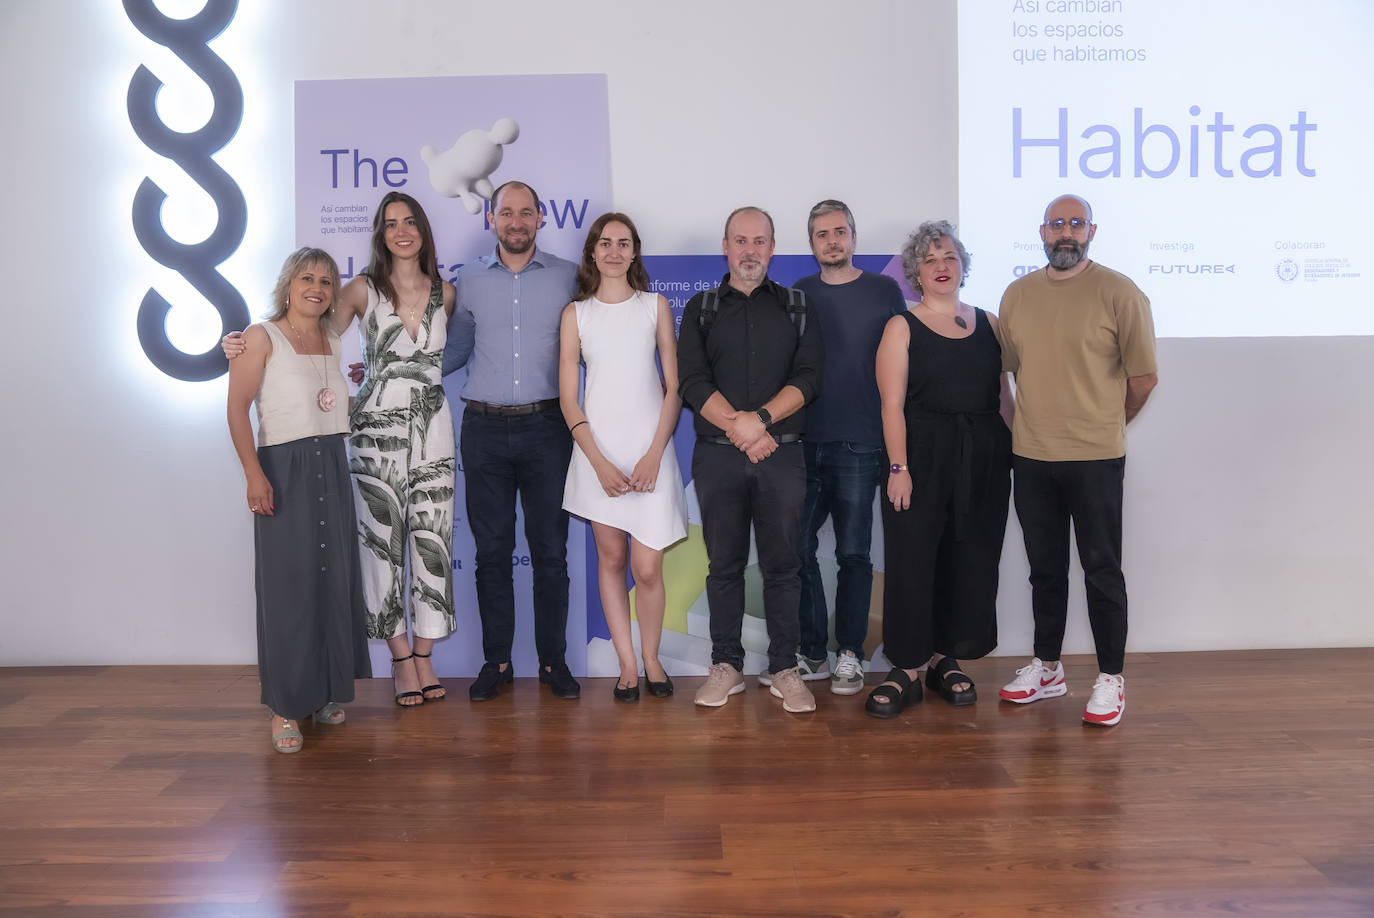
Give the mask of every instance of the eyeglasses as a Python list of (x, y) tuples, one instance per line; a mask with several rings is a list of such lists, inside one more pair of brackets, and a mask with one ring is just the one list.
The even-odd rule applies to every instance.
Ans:
[(1043, 223), (1042, 227), (1054, 233), (1061, 233), (1067, 228), (1075, 232), (1082, 230), (1090, 225), (1087, 219), (1079, 218), (1074, 218), (1067, 220), (1060, 218)]

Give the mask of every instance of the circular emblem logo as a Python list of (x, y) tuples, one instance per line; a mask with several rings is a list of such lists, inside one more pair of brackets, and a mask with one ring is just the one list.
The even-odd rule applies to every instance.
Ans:
[(1282, 281), (1286, 283), (1294, 281), (1298, 277), (1299, 269), (1297, 264), (1292, 258), (1284, 258), (1276, 265), (1276, 273), (1278, 278)]

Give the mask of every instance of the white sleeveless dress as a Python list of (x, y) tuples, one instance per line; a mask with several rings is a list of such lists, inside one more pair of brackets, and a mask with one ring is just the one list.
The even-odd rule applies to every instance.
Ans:
[[(629, 476), (652, 442), (662, 408), (664, 388), (656, 362), (657, 294), (639, 291), (625, 303), (607, 304), (594, 297), (574, 303), (582, 353), (587, 369), (583, 407), (596, 443), (605, 457)], [(686, 496), (674, 448), (671, 440), (663, 452), (654, 492), (629, 492), (615, 499), (607, 496), (588, 458), (575, 444), (565, 486), (563, 508), (576, 516), (624, 530), (648, 548), (663, 549), (686, 537)]]

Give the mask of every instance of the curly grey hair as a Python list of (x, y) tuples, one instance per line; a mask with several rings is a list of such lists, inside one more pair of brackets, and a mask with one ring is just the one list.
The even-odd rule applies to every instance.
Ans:
[(904, 275), (910, 286), (919, 293), (922, 289), (919, 280), (919, 266), (932, 247), (939, 243), (941, 239), (947, 239), (959, 256), (962, 268), (960, 286), (964, 285), (970, 269), (971, 256), (957, 236), (953, 224), (945, 220), (923, 222), (908, 238), (900, 253)]

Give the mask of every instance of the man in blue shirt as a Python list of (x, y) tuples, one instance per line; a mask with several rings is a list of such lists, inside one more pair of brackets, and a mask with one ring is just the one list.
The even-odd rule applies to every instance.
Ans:
[[(856, 240), (854, 219), (847, 205), (837, 200), (822, 200), (810, 210), (807, 233), (821, 272), (800, 279), (795, 286), (804, 291), (815, 312), (826, 348), (826, 379), (815, 401), (808, 406), (805, 443), (806, 493), (798, 545), (801, 559), (800, 646), (797, 663), (805, 681), (831, 678), (831, 692), (849, 696), (863, 688), (863, 656), (872, 588), (871, 537), (875, 491), (884, 477), (884, 446), (875, 373), (876, 351), (887, 321), (907, 308), (901, 289), (891, 278), (856, 268), (853, 263)], [(834, 606), (837, 655), (833, 672), (828, 665), (828, 614), (820, 569), (817, 560), (818, 532), (828, 515), (833, 521), (838, 572)]]
[(498, 241), (495, 251), (463, 266), (455, 279), (457, 304), (449, 324), (443, 374), (467, 366), (460, 448), (466, 486), (466, 511), (476, 547), (475, 575), (485, 662), (468, 693), (473, 701), (492, 700), (513, 678), (511, 656), (514, 634), (514, 586), (511, 560), (515, 545), (516, 498), (519, 493), (533, 573), (534, 628), (540, 679), (560, 698), (578, 698), (581, 689), (565, 663), (569, 581), (566, 562), (568, 515), (562, 508), (562, 497), (572, 446), (558, 403), (558, 350), (561, 313), (574, 294), (577, 265), (536, 248), (535, 238), (541, 219), (537, 196), (529, 185), (512, 181), (501, 185), (492, 196), (493, 229)]

